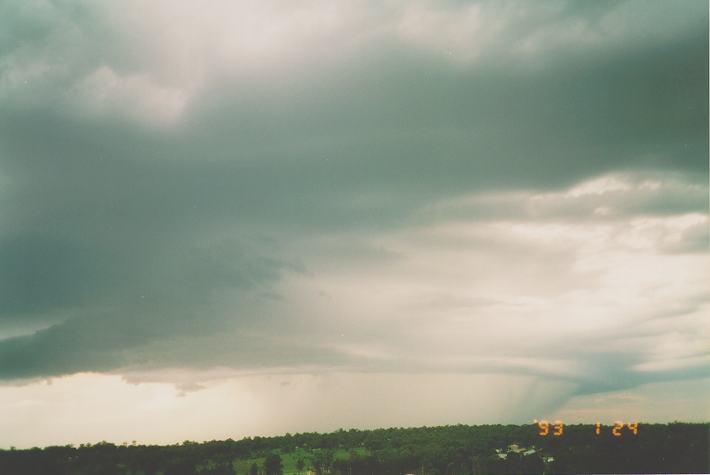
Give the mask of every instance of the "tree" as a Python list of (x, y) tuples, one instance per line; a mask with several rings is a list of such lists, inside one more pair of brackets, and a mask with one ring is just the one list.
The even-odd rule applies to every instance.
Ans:
[(315, 472), (319, 475), (321, 475), (329, 473), (332, 466), (333, 460), (333, 455), (331, 451), (326, 449), (327, 450), (320, 450), (314, 453), (312, 461), (314, 468)]
[(282, 461), (280, 456), (272, 453), (267, 456), (265, 460), (264, 465), (265, 475), (282, 475), (283, 469)]
[(195, 465), (190, 460), (186, 459), (180, 459), (171, 462), (165, 471), (165, 475), (190, 475), (195, 473)]
[(258, 467), (256, 463), (254, 461), (251, 466), (249, 471), (249, 475), (258, 475)]
[(304, 460), (301, 458), (300, 457), (297, 461), (297, 469), (302, 472), (304, 470), (305, 464)]
[(223, 464), (218, 464), (213, 467), (209, 469), (204, 470), (200, 473), (208, 475), (234, 475), (234, 471), (230, 463), (221, 463)]

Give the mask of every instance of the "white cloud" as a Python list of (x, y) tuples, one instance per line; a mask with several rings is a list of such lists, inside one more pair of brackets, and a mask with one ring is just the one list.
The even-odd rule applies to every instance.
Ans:
[[(308, 275), (286, 279), (281, 290), (293, 312), (316, 320), (333, 347), (363, 358), (375, 367), (405, 367), (463, 371), (494, 367), (502, 371), (527, 372), (583, 381), (603, 375), (615, 354), (636, 358), (638, 362), (618, 368), (632, 377), (636, 371), (648, 373), (662, 368), (659, 362), (668, 359), (675, 369), (691, 369), (708, 361), (691, 358), (710, 338), (706, 331), (700, 331), (701, 316), (707, 314), (707, 283), (710, 279), (710, 255), (668, 251), (669, 243), (676, 243), (687, 229), (707, 225), (707, 216), (699, 213), (682, 213), (652, 217), (621, 216), (609, 221), (585, 220), (583, 215), (571, 218), (566, 214), (540, 221), (504, 218), (442, 220), (438, 224), (361, 237), (365, 247), (383, 249), (397, 258), (356, 266), (340, 266), (328, 258), (311, 260)], [(583, 200), (592, 197), (596, 202), (613, 207), (647, 192), (648, 187), (608, 175), (541, 198), (537, 195), (516, 192), (498, 197), (525, 210), (533, 203), (555, 206), (558, 199)], [(659, 182), (652, 192), (675, 190), (673, 180)], [(609, 356), (596, 362), (587, 360), (590, 353)], [(327, 250), (329, 239), (315, 243), (320, 250)], [(672, 331), (684, 332), (681, 345)], [(571, 350), (575, 341), (582, 346), (579, 354)], [(615, 344), (618, 339), (632, 342), (627, 346)], [(357, 245), (357, 237), (350, 235), (347, 239)], [(690, 353), (672, 353), (683, 347)], [(646, 338), (635, 339), (640, 331)], [(477, 202), (476, 195), (466, 202)]]
[[(479, 193), (463, 196), (432, 204), (426, 211), (433, 215), (456, 216), (480, 219), (489, 216), (499, 220), (503, 217), (510, 217), (519, 220), (550, 220), (568, 226), (580, 222), (588, 225), (591, 221), (603, 225), (636, 216), (637, 224), (644, 220), (660, 225), (680, 227), (685, 231), (702, 223), (707, 217), (704, 213), (706, 207), (708, 191), (706, 184), (669, 172), (664, 174), (645, 172), (617, 173), (594, 177), (560, 190), (499, 192)], [(674, 217), (666, 220), (665, 215)]]

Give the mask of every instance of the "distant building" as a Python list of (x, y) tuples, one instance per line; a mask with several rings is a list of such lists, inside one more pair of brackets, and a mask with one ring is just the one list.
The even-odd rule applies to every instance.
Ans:
[(533, 446), (529, 447), (522, 447), (518, 444), (510, 444), (504, 449), (499, 448), (495, 450), (497, 457), (503, 460), (507, 459), (507, 456), (512, 453), (516, 454), (520, 454), (523, 456), (528, 456), (533, 455), (537, 453), (537, 449)]
[(508, 448), (507, 452), (510, 453), (521, 453), (526, 449), (521, 447), (517, 444), (510, 444), (509, 446), (508, 444)]

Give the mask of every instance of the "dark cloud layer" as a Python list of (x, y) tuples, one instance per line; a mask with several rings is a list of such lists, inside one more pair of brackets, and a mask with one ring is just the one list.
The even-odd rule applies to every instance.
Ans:
[[(329, 234), (392, 231), (441, 219), (421, 209), (468, 194), (514, 191), (551, 193), (606, 173), (672, 173), (684, 183), (706, 186), (708, 171), (707, 4), (687, 1), (678, 3), (546, 2), (557, 14), (546, 17), (518, 4), (483, 3), (485, 10), (515, 17), (519, 30), (504, 30), (479, 59), (452, 61), (444, 52), (375, 33), (391, 10), (379, 16), (372, 5), (372, 38), (344, 38), (318, 50), (317, 61), (283, 56), (283, 69), (242, 71), (208, 68), (200, 88), (188, 89), (189, 100), (172, 121), (157, 124), (124, 110), (136, 106), (103, 97), (99, 111), (83, 107), (82, 83), (96, 70), (108, 66), (117, 75), (109, 95), (126, 74), (126, 87), (135, 94), (166, 96), (156, 104), (172, 103), (171, 68), (154, 68), (154, 49), (132, 43), (144, 41), (104, 16), (109, 10), (73, 2), (48, 3), (38, 11), (9, 2), (0, 36), (0, 331), (25, 325), (28, 333), (0, 340), (0, 378), (13, 379), (137, 367), (230, 365), (234, 368), (320, 366), (397, 368), (407, 363), (365, 361), (335, 350), (313, 322), (287, 310), (272, 314), (268, 309), (281, 297), (272, 290), (286, 275), (307, 274), (320, 249), (303, 245)], [(679, 194), (663, 199), (643, 200), (627, 214), (659, 215), (702, 210), (708, 202), (685, 203)], [(577, 36), (613, 32), (609, 39), (566, 44), (568, 25), (585, 24)], [(530, 53), (518, 57), (509, 50), (526, 35), (538, 44)], [(625, 370), (599, 376), (608, 388), (624, 386)], [(511, 214), (504, 202), (485, 211), (491, 216)], [(567, 210), (570, 217), (589, 215), (588, 207)], [(616, 366), (602, 355), (596, 369)], [(608, 26), (609, 14), (618, 11), (620, 20)], [(450, 3), (442, 11), (467, 4)]]

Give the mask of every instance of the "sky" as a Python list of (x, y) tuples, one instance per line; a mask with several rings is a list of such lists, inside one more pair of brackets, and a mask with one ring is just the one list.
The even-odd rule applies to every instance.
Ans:
[(537, 418), (559, 418), (567, 422), (710, 420), (710, 260), (708, 245), (708, 3), (694, 0), (595, 1), (333, 0), (260, 1), (6, 0), (0, 3), (0, 421), (0, 447), (115, 441), (162, 443), (338, 429), (451, 424), (528, 423)]

